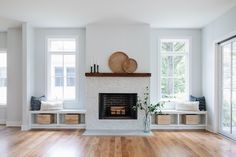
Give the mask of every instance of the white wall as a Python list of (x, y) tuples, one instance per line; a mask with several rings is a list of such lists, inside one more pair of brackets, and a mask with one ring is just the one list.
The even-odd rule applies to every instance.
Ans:
[(159, 43), (160, 38), (169, 38), (167, 37), (177, 38), (186, 37), (191, 39), (190, 58), (190, 64), (189, 62), (190, 67), (189, 71), (190, 79), (190, 94), (191, 94), (195, 96), (201, 96), (202, 94), (202, 90), (201, 86), (202, 82), (201, 65), (202, 67), (201, 61), (202, 63), (201, 56), (201, 30), (199, 29), (152, 29), (151, 34), (151, 70), (152, 74), (151, 81), (151, 102), (157, 102), (160, 98), (158, 89), (160, 88), (158, 77), (159, 71), (160, 73), (160, 68), (158, 60), (159, 47)]
[[(6, 50), (4, 49), (7, 49), (7, 32), (0, 32), (0, 50), (2, 49)], [(6, 122), (6, 106), (0, 106), (0, 124), (5, 124)]]
[(0, 32), (0, 49), (6, 49), (7, 47), (7, 32)]
[(217, 74), (218, 70), (217, 65), (218, 60), (215, 49), (215, 43), (216, 43), (231, 36), (236, 35), (236, 7), (234, 7), (228, 12), (223, 15), (205, 27), (202, 32), (202, 78), (203, 82), (202, 83), (203, 95), (205, 95), (207, 104), (208, 116), (208, 129), (211, 131), (217, 132), (218, 130), (218, 110), (217, 91), (219, 90), (217, 87), (218, 82), (217, 81)]
[(8, 29), (7, 38), (7, 42), (8, 58), (7, 56), (8, 70), (7, 75), (8, 79), (7, 100), (7, 126), (11, 126), (12, 125), (16, 126), (21, 124), (22, 114), (22, 32), (21, 28), (11, 28), (13, 29)]
[(22, 106), (22, 130), (27, 130), (28, 128), (28, 116), (30, 108), (30, 102), (31, 96), (35, 95), (34, 86), (35, 86), (34, 81), (35, 81), (34, 77), (35, 71), (34, 66), (35, 68), (34, 59), (34, 31), (33, 27), (29, 24), (27, 23), (23, 23), (22, 28), (22, 62), (23, 60), (22, 69), (23, 81), (22, 84), (22, 94), (23, 96), (22, 101), (23, 99)]
[(150, 72), (150, 29), (149, 25), (145, 24), (119, 24), (97, 23), (95, 24), (89, 24), (86, 28), (86, 71), (90, 73), (90, 67), (92, 58), (99, 61), (100, 67), (100, 72), (111, 72), (108, 65), (108, 61), (110, 56), (113, 52), (120, 51), (126, 52), (128, 56), (136, 60), (138, 64), (138, 68), (136, 72)]
[(34, 38), (35, 44), (35, 57), (34, 61), (35, 67), (35, 94), (36, 96), (40, 96), (45, 95), (46, 91), (46, 58), (45, 54), (46, 48), (46, 38), (49, 36), (59, 36), (57, 37), (66, 36), (78, 36), (78, 43), (79, 51), (77, 57), (78, 57), (79, 65), (79, 77), (78, 81), (79, 85), (79, 92), (78, 94), (79, 100), (78, 104), (71, 104), (65, 105), (65, 107), (70, 108), (84, 108), (84, 101), (85, 95), (84, 97), (85, 90), (84, 92), (85, 86), (85, 82), (84, 84), (85, 75), (84, 77), (85, 71), (85, 29), (59, 29), (53, 28), (49, 29), (43, 28), (36, 28), (35, 31), (35, 40)]

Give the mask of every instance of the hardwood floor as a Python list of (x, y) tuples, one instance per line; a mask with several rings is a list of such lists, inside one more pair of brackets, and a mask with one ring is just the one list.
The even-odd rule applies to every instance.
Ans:
[(130, 136), (128, 137), (110, 137), (106, 136), (102, 137), (88, 136), (82, 136), (83, 130), (48, 130), (22, 131), (18, 128), (7, 128), (3, 126), (0, 126), (0, 157), (78, 157), (199, 157), (236, 157), (236, 145), (235, 143), (220, 136), (204, 131), (155, 131), (154, 136), (146, 137), (134, 137)]

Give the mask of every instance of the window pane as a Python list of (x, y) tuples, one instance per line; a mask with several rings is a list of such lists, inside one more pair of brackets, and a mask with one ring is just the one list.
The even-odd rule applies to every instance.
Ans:
[(172, 98), (173, 96), (173, 79), (162, 78), (161, 81), (161, 88), (162, 98)]
[(230, 105), (231, 107), (230, 102), (230, 93), (231, 93), (229, 89), (225, 89), (224, 88), (223, 93), (222, 104), (223, 102), (222, 109), (222, 126), (221, 126), (223, 131), (230, 133), (231, 123), (231, 111), (230, 107), (231, 109)]
[(162, 42), (161, 47), (161, 51), (164, 52), (169, 52), (173, 51), (173, 42)]
[(182, 100), (186, 97), (185, 92), (186, 94), (185, 89), (185, 79), (183, 78), (178, 78), (176, 79), (175, 77), (174, 82), (174, 97), (178, 99), (182, 99)]
[(167, 76), (171, 76), (172, 78), (173, 74), (173, 57), (171, 56), (166, 56), (162, 57), (162, 65), (161, 69), (162, 73), (162, 77)]
[(0, 55), (0, 104), (6, 104), (7, 102), (7, 53), (3, 52), (1, 52)]
[(0, 67), (7, 67), (7, 53), (5, 52), (1, 52), (0, 50)]
[(48, 50), (53, 51), (63, 51), (63, 41), (59, 41), (55, 40), (56, 41), (52, 40), (50, 43), (50, 49)]
[(232, 76), (233, 74), (232, 78), (233, 88), (236, 89), (236, 42), (234, 42), (233, 45), (233, 53), (232, 51), (233, 59), (233, 64), (232, 62), (233, 66), (232, 64), (233, 68), (233, 72)]
[(75, 86), (75, 68), (73, 67), (69, 67), (71, 68), (67, 68), (67, 86)]
[(74, 39), (71, 40), (65, 41), (64, 42), (64, 51), (75, 51), (76, 49), (76, 43)]
[(7, 87), (0, 87), (0, 104), (6, 104), (7, 102)]
[(56, 87), (60, 86), (64, 86), (64, 71), (63, 67), (55, 67), (55, 85)]
[(67, 67), (75, 67), (75, 55), (64, 55), (64, 66)]
[(63, 55), (51, 55), (51, 69), (50, 67), (51, 73), (51, 77), (58, 77), (56, 78), (64, 77), (63, 61)]
[(185, 46), (185, 42), (175, 42), (173, 43), (174, 47), (174, 51), (177, 52), (185, 52), (186, 51)]
[(58, 79), (54, 77), (52, 77), (51, 80), (51, 90), (50, 95), (51, 93), (51, 98), (61, 100), (65, 99), (63, 97), (63, 86), (59, 84), (63, 82), (58, 82), (58, 86), (57, 87), (55, 81), (58, 81)]
[(223, 48), (223, 68), (222, 70), (223, 78), (222, 82), (223, 80), (223, 88), (231, 88), (231, 44), (227, 44), (229, 45), (225, 45)]
[(233, 45), (233, 53), (232, 51), (233, 59), (233, 72), (232, 81), (233, 85), (232, 94), (232, 117), (233, 115), (232, 120), (232, 132), (235, 136), (236, 134), (236, 42), (234, 42)]
[(169, 67), (170, 65), (169, 64), (168, 57), (166, 56), (164, 56), (160, 58), (162, 58), (161, 61), (161, 65), (162, 63), (161, 68), (162, 76), (165, 77), (167, 77), (169, 73), (169, 69), (173, 67)]
[(49, 51), (60, 52), (66, 51), (70, 51), (75, 52), (76, 50), (76, 40), (74, 39), (67, 38), (65, 39), (49, 39)]
[(235, 88), (232, 92), (232, 117), (233, 115), (232, 120), (232, 132), (235, 136), (236, 134), (236, 90)]
[(178, 78), (183, 77), (185, 77), (185, 72), (186, 68), (185, 70), (186, 66), (185, 59), (187, 57), (183, 56), (175, 56), (174, 59), (174, 76)]
[(50, 70), (51, 74), (51, 78), (50, 93), (51, 98), (63, 100), (63, 93), (64, 77), (63, 60), (63, 55), (51, 55), (51, 66)]
[(75, 95), (76, 91), (75, 86), (76, 81), (75, 76), (76, 76), (75, 73), (75, 68), (76, 64), (75, 59), (75, 55), (64, 55), (64, 66), (66, 70), (67, 74), (66, 72), (66, 77), (67, 85), (65, 85), (64, 90), (64, 99), (71, 100), (71, 99), (75, 99), (76, 96)]

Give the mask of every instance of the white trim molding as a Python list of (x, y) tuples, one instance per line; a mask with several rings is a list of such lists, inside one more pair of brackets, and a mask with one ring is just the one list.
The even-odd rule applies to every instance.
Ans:
[(22, 131), (26, 131), (30, 130), (28, 125), (21, 125), (21, 129)]
[(21, 127), (21, 121), (6, 121), (6, 126), (9, 127)]

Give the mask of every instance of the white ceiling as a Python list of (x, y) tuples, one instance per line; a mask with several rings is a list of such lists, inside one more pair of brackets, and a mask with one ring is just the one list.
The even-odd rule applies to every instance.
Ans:
[[(108, 19), (123, 19), (150, 24), (152, 27), (163, 28), (199, 28), (203, 27), (236, 5), (236, 0), (0, 0), (0, 17), (12, 19), (19, 21), (27, 21), (37, 27), (83, 27), (90, 23), (101, 21)], [(7, 22), (0, 18), (0, 28), (5, 27)], [(13, 24), (8, 21), (10, 26), (17, 25), (17, 22)]]

